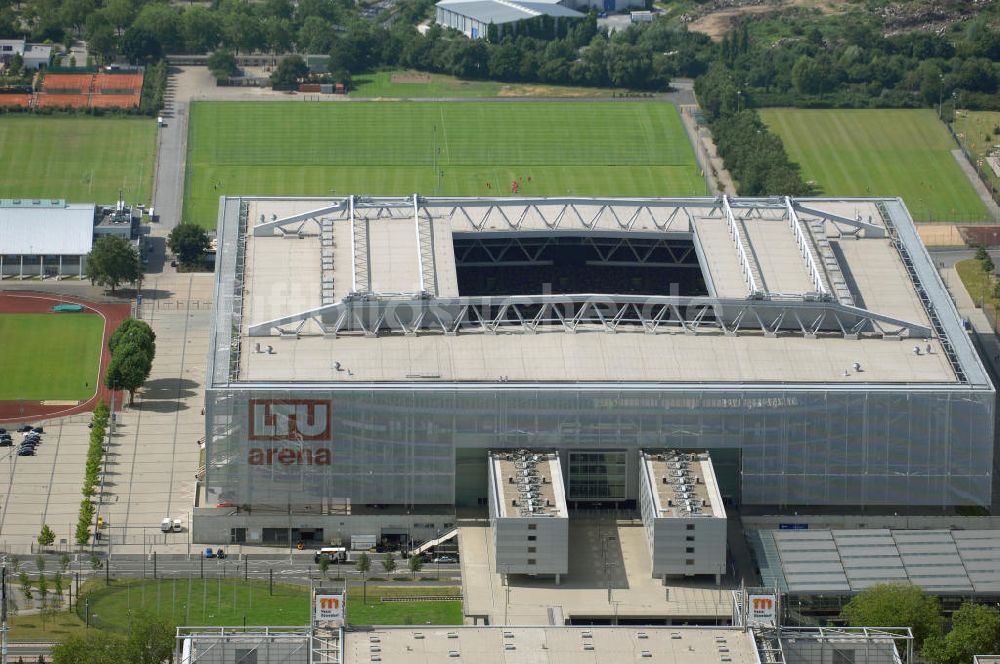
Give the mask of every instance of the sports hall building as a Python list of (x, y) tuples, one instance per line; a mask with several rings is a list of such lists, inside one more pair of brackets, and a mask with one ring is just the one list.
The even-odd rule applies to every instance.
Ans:
[(710, 454), (722, 504), (790, 512), (803, 505), (835, 511), (950, 508), (991, 502), (995, 391), (902, 202), (897, 199), (590, 199), (485, 199), (401, 198), (222, 198), (218, 223), (219, 252), (206, 400), (206, 472), (193, 527), (196, 542), (332, 541), (360, 533), (396, 540), (428, 540), (466, 513), (486, 515), (490, 499), (490, 455), (511, 449), (557, 454), (566, 507), (640, 507), (645, 454), (666, 449)]

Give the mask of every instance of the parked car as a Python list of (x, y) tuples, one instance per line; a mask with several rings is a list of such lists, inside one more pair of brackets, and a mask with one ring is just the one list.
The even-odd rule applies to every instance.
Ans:
[(458, 563), (458, 558), (452, 555), (442, 554), (444, 555), (438, 555), (433, 558), (431, 562), (437, 564), (441, 564)]
[(17, 428), (18, 433), (19, 432), (27, 432), (31, 431), (33, 427), (29, 424), (25, 424)]
[(221, 559), (225, 559), (226, 555), (223, 549), (219, 548), (221, 549), (217, 549), (216, 554), (216, 558)]
[(31, 427), (30, 431), (35, 433), (40, 434), (44, 433), (44, 429), (41, 425), (36, 427)]
[(35, 452), (33, 448), (22, 448), (24, 449), (19, 448), (17, 452), (17, 456), (35, 456)]
[(8, 433), (6, 429), (4, 428), (0, 428), (0, 435), (6, 434)]
[(161, 531), (165, 533), (170, 532), (172, 528), (172, 522), (170, 517), (164, 517), (161, 522)]
[(215, 554), (212, 548), (210, 547), (205, 549), (204, 553), (204, 557), (208, 559), (215, 558)]
[(2, 438), (4, 439), (0, 439), (0, 447), (11, 447), (12, 445), (12, 440), (8, 438)]

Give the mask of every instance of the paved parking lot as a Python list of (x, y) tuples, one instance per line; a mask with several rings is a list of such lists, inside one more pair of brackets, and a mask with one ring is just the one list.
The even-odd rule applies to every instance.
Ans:
[(42, 443), (36, 448), (36, 456), (16, 457), (16, 446), (23, 438), (20, 433), (12, 432), (14, 446), (0, 449), (0, 549), (14, 553), (23, 554), (28, 553), (43, 524), (47, 523), (56, 534), (56, 543), (72, 541), (80, 503), (84, 464), (89, 440), (88, 415), (80, 415), (58, 421), (45, 422)]

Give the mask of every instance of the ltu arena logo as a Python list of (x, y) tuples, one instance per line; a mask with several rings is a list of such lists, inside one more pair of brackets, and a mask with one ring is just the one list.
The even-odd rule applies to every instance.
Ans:
[(330, 440), (332, 414), (330, 402), (325, 400), (249, 400), (249, 440), (262, 440), (326, 441)]

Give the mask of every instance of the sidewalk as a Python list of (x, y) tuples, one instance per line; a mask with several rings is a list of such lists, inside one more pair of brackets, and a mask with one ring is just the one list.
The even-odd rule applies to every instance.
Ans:
[(958, 308), (959, 314), (970, 323), (974, 336), (974, 343), (994, 381), (1000, 376), (1000, 341), (994, 332), (991, 324), (984, 311), (977, 307), (962, 283), (957, 271), (952, 267), (939, 269), (943, 280)]

